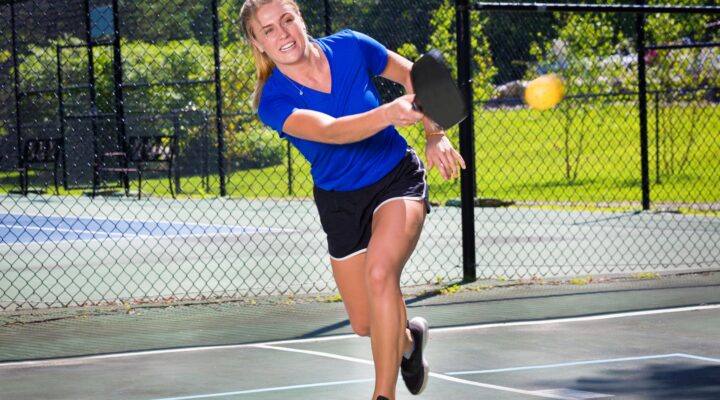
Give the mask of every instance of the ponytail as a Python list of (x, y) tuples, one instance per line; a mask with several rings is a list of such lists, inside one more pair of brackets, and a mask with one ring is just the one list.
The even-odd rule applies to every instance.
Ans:
[[(250, 21), (255, 15), (258, 9), (262, 6), (270, 3), (276, 0), (246, 0), (243, 5), (240, 12), (240, 23), (244, 34), (250, 45), (256, 68), (256, 81), (255, 88), (253, 92), (252, 103), (253, 110), (257, 112), (263, 89), (266, 82), (275, 67), (275, 63), (264, 53), (259, 50), (251, 41), (256, 37), (250, 26)], [(291, 5), (299, 15), (300, 13), (297, 3), (293, 0), (280, 0)]]
[(251, 47), (256, 69), (256, 81), (254, 90), (252, 96), (252, 103), (253, 111), (257, 112), (259, 105), (263, 89), (266, 82), (275, 67), (274, 63), (266, 54), (261, 52), (253, 44)]

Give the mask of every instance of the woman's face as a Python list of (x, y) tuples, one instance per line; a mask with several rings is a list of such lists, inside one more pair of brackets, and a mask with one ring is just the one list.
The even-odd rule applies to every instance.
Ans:
[(299, 60), (304, 54), (308, 41), (303, 19), (292, 6), (277, 0), (260, 7), (250, 22), (250, 26), (254, 35), (253, 43), (260, 51), (265, 53), (277, 64), (291, 64)]

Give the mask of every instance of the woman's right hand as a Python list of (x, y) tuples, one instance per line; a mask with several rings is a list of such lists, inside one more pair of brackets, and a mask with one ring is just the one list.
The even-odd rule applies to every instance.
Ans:
[(389, 125), (393, 125), (397, 127), (404, 127), (412, 125), (418, 122), (423, 118), (423, 114), (413, 108), (413, 102), (415, 95), (413, 94), (409, 94), (400, 97), (391, 102), (384, 105), (385, 117), (389, 123)]

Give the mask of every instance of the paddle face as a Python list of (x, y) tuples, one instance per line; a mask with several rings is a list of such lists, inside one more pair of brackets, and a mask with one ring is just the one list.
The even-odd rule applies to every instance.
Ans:
[(445, 60), (440, 51), (436, 50), (431, 50), (414, 63), (411, 70), (411, 78), (415, 94), (414, 107), (423, 113), (432, 121), (443, 129), (448, 129), (465, 119), (468, 115), (466, 105), (463, 98), (452, 77)]

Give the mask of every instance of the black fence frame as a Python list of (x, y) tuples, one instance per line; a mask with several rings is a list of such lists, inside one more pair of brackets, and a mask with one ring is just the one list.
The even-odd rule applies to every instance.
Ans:
[[(60, 46), (56, 48), (57, 55), (58, 87), (28, 91), (21, 91), (18, 63), (18, 51), (15, 4), (24, 2), (25, 0), (0, 1), (0, 5), (10, 4), (15, 106), (15, 127), (18, 144), (17, 148), (21, 150), (23, 137), (21, 98), (29, 95), (50, 92), (56, 93), (58, 100), (58, 111), (61, 139), (64, 139), (64, 128), (66, 117), (64, 112), (63, 93), (69, 90), (88, 89), (90, 98), (90, 113), (81, 117), (90, 119), (93, 137), (97, 137), (97, 122), (99, 118), (114, 118), (119, 142), (123, 151), (127, 153), (128, 140), (124, 104), (124, 90), (151, 85), (180, 85), (213, 84), (215, 89), (216, 103), (215, 114), (218, 154), (218, 170), (221, 196), (226, 196), (226, 172), (223, 117), (222, 90), (221, 81), (218, 0), (211, 0), (212, 14), (212, 38), (214, 57), (214, 79), (176, 82), (144, 83), (124, 83), (120, 24), (118, 0), (112, 0), (113, 33), (110, 38), (103, 40), (94, 40), (91, 33), (90, 0), (84, 0), (85, 28), (85, 44), (75, 46)], [(111, 115), (97, 113), (93, 49), (100, 46), (113, 47), (113, 85), (115, 112)], [(88, 60), (88, 84), (65, 87), (62, 83), (61, 50), (68, 47), (83, 47), (87, 50)], [(92, 188), (97, 189), (100, 185), (98, 172), (99, 155), (96, 139), (93, 144), (94, 152), (93, 179)], [(22, 152), (18, 150), (18, 166), (21, 170), (26, 165)], [(64, 161), (63, 163), (63, 187), (68, 188)], [(130, 188), (127, 174), (123, 178), (123, 185), (126, 191)], [(65, 150), (63, 145), (61, 152), (63, 160), (65, 160)]]
[[(708, 6), (680, 6), (608, 5), (533, 3), (471, 2), (467, 0), (456, 0), (456, 37), (458, 85), (468, 104), (473, 104), (470, 27), (471, 12), (517, 11), (545, 13), (554, 12), (597, 13), (601, 12), (632, 13), (636, 15), (636, 44), (638, 68), (638, 82), (641, 169), (642, 209), (649, 210), (651, 203), (648, 128), (646, 74), (645, 50), (667, 48), (667, 46), (648, 46), (645, 42), (645, 13), (702, 13), (720, 15), (720, 7)], [(118, 0), (112, 0), (113, 33), (107, 41), (96, 41), (92, 39), (89, 12), (89, 0), (84, 0), (86, 41), (84, 45), (88, 53), (89, 82), (87, 86), (90, 91), (91, 109), (87, 116), (91, 119), (93, 132), (98, 118), (114, 118), (119, 142), (127, 152), (126, 113), (124, 109), (124, 91), (144, 84), (124, 82)], [(463, 265), (463, 281), (476, 281), (474, 200), (477, 196), (474, 141), (474, 111), (471, 106), (469, 116), (460, 125), (460, 151), (468, 166), (461, 173), (461, 198)], [(218, 155), (217, 167), (220, 184), (220, 196), (226, 196), (226, 168), (223, 119), (224, 115), (221, 82), (218, 0), (211, 0), (212, 16), (212, 39), (214, 55), (214, 76), (213, 80), (156, 83), (177, 85), (194, 84), (214, 84), (216, 100), (214, 113)], [(92, 49), (96, 46), (111, 46), (113, 50), (113, 76), (115, 111), (113, 115), (98, 115), (96, 107)], [(14, 71), (15, 125), (18, 143), (17, 149), (21, 149), (23, 135), (21, 98), (32, 93), (20, 91), (20, 77), (18, 73), (18, 42), (15, 17), (15, 5), (25, 0), (3, 0), (0, 5), (10, 5), (12, 37), (12, 63)], [(49, 89), (57, 94), (59, 101), (60, 131), (63, 132), (64, 116), (62, 97), (63, 91), (75, 89), (64, 86), (59, 78), (58, 88)], [(330, 0), (324, 0), (324, 12), (325, 32), (330, 33), (332, 24)], [(25, 161), (20, 151), (17, 167), (24, 168)], [(93, 188), (99, 185), (97, 172), (93, 173)], [(289, 189), (292, 194), (292, 169), (289, 173)], [(127, 176), (122, 180), (125, 188), (130, 187)], [(96, 150), (93, 171), (97, 171), (97, 148)], [(60, 76), (60, 51), (58, 47), (58, 73)]]
[[(647, 48), (662, 48), (657, 46), (647, 46), (645, 42), (645, 14), (650, 13), (704, 13), (720, 15), (720, 7), (704, 6), (650, 6), (641, 4), (633, 5), (611, 5), (540, 3), (480, 2), (471, 4), (466, 0), (456, 0), (456, 25), (458, 85), (468, 105), (473, 104), (470, 26), (470, 12), (519, 11), (540, 13), (557, 12), (593, 13), (607, 12), (636, 14), (636, 47), (638, 67), (638, 83), (640, 134), (642, 210), (650, 210), (650, 195), (648, 121), (647, 111), (646, 62), (644, 55)], [(462, 234), (463, 258), (463, 281), (476, 281), (474, 211), (474, 200), (477, 195), (474, 164), (475, 154), (473, 137), (474, 111), (471, 106), (468, 118), (460, 124), (460, 152), (467, 164), (467, 168), (461, 172)]]

